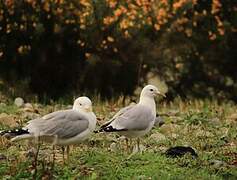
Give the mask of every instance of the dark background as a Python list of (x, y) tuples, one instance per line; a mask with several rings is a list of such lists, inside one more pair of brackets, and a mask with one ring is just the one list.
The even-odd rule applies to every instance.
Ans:
[(178, 95), (184, 98), (214, 98), (221, 101), (227, 99), (237, 102), (237, 2), (233, 0), (204, 0), (192, 1), (188, 0), (178, 1), (171, 0), (163, 1), (129, 1), (123, 0), (118, 2), (114, 1), (78, 1), (74, 0), (62, 1), (58, 0), (52, 1), (46, 1), (0, 0), (0, 80), (0, 91), (10, 96), (26, 96), (35, 95), (41, 100), (46, 98), (54, 99), (75, 93), (86, 92), (90, 94), (99, 94), (106, 99), (122, 94), (131, 96), (137, 86), (142, 86), (147, 83), (146, 74), (150, 72), (156, 75), (168, 85), (167, 99), (171, 100)]

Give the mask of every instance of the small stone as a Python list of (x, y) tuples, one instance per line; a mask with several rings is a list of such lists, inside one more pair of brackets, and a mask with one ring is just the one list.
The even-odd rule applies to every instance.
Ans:
[(172, 133), (171, 136), (173, 139), (176, 139), (180, 136), (178, 134)]
[(180, 130), (180, 126), (175, 124), (169, 123), (171, 124), (164, 124), (164, 125), (160, 127), (160, 132), (161, 132), (166, 135), (169, 134), (175, 133), (179, 131)]
[(209, 121), (212, 125), (217, 126), (219, 126), (221, 123), (220, 119), (216, 117), (217, 118), (210, 119)]
[(26, 103), (25, 102), (24, 107), (27, 108), (33, 109), (33, 105), (30, 103)]
[(14, 104), (18, 107), (22, 107), (24, 105), (24, 101), (21, 97), (17, 97), (14, 101)]
[(209, 163), (212, 163), (210, 164), (214, 166), (214, 168), (219, 168), (226, 164), (226, 163), (220, 160), (214, 160), (216, 159), (210, 161), (212, 162)]
[(34, 108), (33, 108), (32, 104), (28, 103), (27, 102), (24, 106), (24, 107), (23, 111), (26, 112), (35, 112)]
[(111, 142), (110, 149), (110, 150), (114, 152), (118, 151), (118, 146), (114, 141), (112, 144)]
[(157, 142), (161, 141), (165, 141), (166, 140), (166, 136), (161, 133), (158, 132), (153, 134), (149, 137), (152, 139)]
[(167, 151), (168, 148), (164, 146), (160, 146), (159, 148), (158, 146), (158, 150), (164, 153), (166, 151)]

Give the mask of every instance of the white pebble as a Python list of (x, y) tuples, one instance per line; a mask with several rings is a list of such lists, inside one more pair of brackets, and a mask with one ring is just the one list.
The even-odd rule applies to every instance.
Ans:
[(18, 107), (22, 107), (24, 105), (24, 101), (21, 97), (17, 97), (14, 101), (14, 104)]

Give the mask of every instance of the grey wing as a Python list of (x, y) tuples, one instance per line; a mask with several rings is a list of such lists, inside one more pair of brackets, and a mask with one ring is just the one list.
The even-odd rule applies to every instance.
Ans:
[(145, 106), (137, 104), (123, 114), (117, 117), (110, 125), (114, 128), (118, 130), (143, 130), (147, 129), (154, 120), (155, 118), (152, 114), (151, 110)]
[(125, 107), (121, 109), (115, 114), (111, 120), (113, 120), (125, 113), (131, 109), (137, 104), (135, 103), (131, 103), (130, 105)]
[(43, 118), (33, 120), (29, 122), (29, 124), (25, 127), (32, 133), (37, 134), (41, 136), (56, 136), (59, 138), (70, 138), (75, 136), (88, 129), (89, 123), (88, 118), (78, 112), (77, 112), (73, 110), (66, 110), (64, 111), (60, 111), (54, 112), (42, 117)]
[(135, 103), (131, 103), (130, 105), (125, 107), (121, 109), (108, 121), (104, 123), (101, 127), (102, 128), (106, 127), (106, 126), (116, 119), (116, 118), (120, 116), (129, 110), (136, 105)]

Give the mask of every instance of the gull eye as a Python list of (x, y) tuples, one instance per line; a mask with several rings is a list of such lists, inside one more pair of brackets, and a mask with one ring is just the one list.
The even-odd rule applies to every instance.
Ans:
[(83, 104), (79, 103), (80, 106), (83, 106), (81, 105)]
[(153, 91), (153, 89), (150, 89), (150, 91)]

